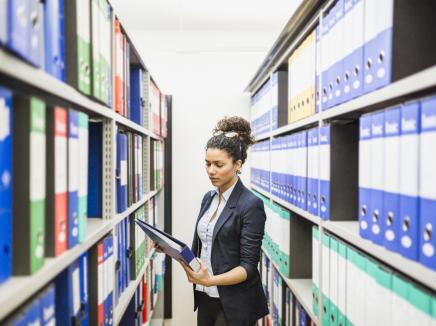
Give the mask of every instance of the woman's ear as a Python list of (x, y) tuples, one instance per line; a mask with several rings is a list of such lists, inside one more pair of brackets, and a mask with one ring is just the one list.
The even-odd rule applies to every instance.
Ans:
[(239, 171), (242, 167), (242, 161), (240, 160), (238, 160), (235, 162), (236, 166), (236, 170)]

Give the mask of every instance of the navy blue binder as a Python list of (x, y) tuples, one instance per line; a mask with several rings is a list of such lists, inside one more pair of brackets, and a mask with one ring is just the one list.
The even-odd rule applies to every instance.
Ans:
[(65, 55), (64, 32), (64, 0), (46, 0), (45, 7), (45, 20), (44, 18), (45, 26), (45, 70), (50, 74), (60, 80), (65, 81)]
[(127, 136), (122, 133), (117, 133), (117, 157), (116, 178), (117, 178), (116, 182), (117, 188), (117, 212), (120, 213), (127, 209)]
[(143, 90), (142, 86), (143, 76), (142, 78), (143, 70), (139, 67), (133, 67), (130, 71), (130, 119), (134, 122), (142, 126), (143, 124), (143, 107), (142, 102), (143, 98), (142, 91)]

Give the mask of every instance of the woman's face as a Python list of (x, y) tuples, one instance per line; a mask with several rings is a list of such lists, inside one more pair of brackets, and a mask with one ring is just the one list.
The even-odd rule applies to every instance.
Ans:
[(237, 172), (241, 166), (241, 161), (239, 160), (233, 163), (233, 161), (229, 154), (225, 150), (213, 148), (207, 148), (205, 158), (206, 171), (210, 180), (214, 186), (220, 188), (225, 185), (231, 182), (236, 176)]

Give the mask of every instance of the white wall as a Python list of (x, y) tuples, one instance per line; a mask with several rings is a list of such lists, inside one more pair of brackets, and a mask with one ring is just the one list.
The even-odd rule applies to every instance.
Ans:
[[(219, 51), (209, 47), (219, 44), (219, 39), (225, 39), (225, 34), (216, 35), (216, 42), (210, 39), (210, 33), (205, 35), (203, 45), (200, 49), (194, 49), (181, 39), (177, 41), (183, 47), (181, 51), (167, 51), (166, 46), (176, 33), (133, 32), (136, 41), (142, 40), (140, 52), (144, 52), (146, 63), (152, 70), (152, 74), (157, 77), (157, 81), (162, 88), (173, 95), (173, 173), (172, 177), (173, 187), (173, 234), (190, 245), (192, 240), (196, 220), (204, 193), (212, 188), (204, 168), (204, 148), (217, 121), (227, 115), (237, 115), (248, 118), (249, 108), (249, 96), (242, 92), (265, 55), (265, 51), (249, 51), (241, 52), (234, 48), (237, 44), (230, 48)], [(196, 325), (196, 316), (193, 311), (192, 285), (188, 283), (184, 272), (177, 263), (173, 263), (173, 319), (170, 325)], [(243, 168), (242, 180), (248, 185), (249, 161)], [(144, 40), (153, 43), (154, 50), (146, 51)], [(201, 38), (201, 33), (196, 33), (190, 37)], [(161, 46), (156, 45), (158, 39), (162, 40)], [(187, 41), (189, 38), (184, 31), (183, 36)], [(228, 39), (232, 35), (227, 33)]]

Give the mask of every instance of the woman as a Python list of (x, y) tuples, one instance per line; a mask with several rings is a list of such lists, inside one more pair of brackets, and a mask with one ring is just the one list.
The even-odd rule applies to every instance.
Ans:
[(254, 141), (249, 123), (245, 119), (238, 117), (220, 119), (214, 131), (213, 137), (207, 142), (205, 160), (207, 173), (215, 189), (205, 194), (201, 204), (200, 214), (197, 221), (192, 248), (193, 253), (200, 259), (201, 268), (199, 272), (195, 272), (181, 262), (190, 283), (194, 283), (194, 310), (198, 308), (197, 322), (198, 326), (254, 326), (259, 319), (268, 314), (268, 307), (257, 268), (259, 261), (266, 217), (262, 201), (243, 185), (238, 175), (247, 157), (247, 149)]

